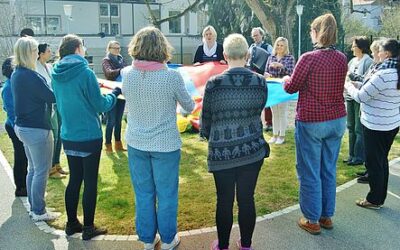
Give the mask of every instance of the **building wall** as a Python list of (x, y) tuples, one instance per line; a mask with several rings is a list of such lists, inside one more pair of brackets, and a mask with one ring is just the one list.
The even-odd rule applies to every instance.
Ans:
[[(106, 36), (102, 39), (98, 34), (100, 31), (100, 8), (98, 2), (73, 1), (66, 1), (46, 0), (46, 13), (47, 17), (52, 17), (59, 18), (60, 24), (60, 29), (55, 31), (48, 30), (48, 35), (45, 35), (44, 28), (44, 0), (15, 0), (15, 16), (19, 18), (19, 22), (15, 22), (14, 32), (16, 36), (6, 37), (0, 37), (0, 48), (3, 42), (10, 44), (18, 39), (17, 35), (21, 29), (26, 27), (25, 17), (31, 17), (42, 18), (42, 34), (36, 33), (36, 39), (42, 43), (44, 42), (50, 44), (52, 51), (56, 51), (63, 35), (67, 33), (74, 33), (80, 35), (84, 40), (88, 55), (93, 57), (93, 68), (96, 74), (102, 75), (101, 64), (102, 59), (105, 55), (105, 51), (107, 44), (110, 40), (116, 40), (120, 42), (122, 49), (121, 53), (130, 64), (131, 59), (128, 55), (127, 48), (132, 37), (138, 30), (149, 25), (147, 6), (141, 4), (123, 3), (119, 4), (120, 34), (116, 36)], [(170, 34), (168, 22), (162, 24), (161, 29), (174, 48), (172, 63), (176, 63), (191, 64), (196, 49), (201, 40), (198, 35), (201, 31), (203, 27), (198, 27), (198, 21), (197, 14), (193, 12), (189, 12), (186, 16), (181, 17), (181, 33), (177, 34)], [(184, 6), (188, 2), (185, 0), (178, 0), (181, 2), (172, 2), (161, 7), (161, 16), (166, 17), (169, 15), (169, 11), (182, 11)], [(64, 13), (64, 4), (68, 4), (73, 5), (72, 14), (72, 20), (69, 20)], [(8, 56), (7, 53), (3, 53), (0, 57), (1, 62)], [(155, 4), (151, 7), (159, 11), (160, 5)]]

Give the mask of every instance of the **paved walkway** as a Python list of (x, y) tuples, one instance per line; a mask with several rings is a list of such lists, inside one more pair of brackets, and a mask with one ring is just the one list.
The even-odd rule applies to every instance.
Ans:
[[(301, 214), (297, 205), (288, 208), (259, 218), (254, 232), (253, 243), (254, 248), (258, 250), (269, 249), (400, 249), (400, 238), (398, 234), (400, 227), (400, 158), (391, 162), (391, 172), (388, 196), (384, 207), (380, 210), (370, 210), (357, 207), (354, 203), (355, 199), (365, 196), (369, 185), (357, 184), (354, 180), (338, 188), (336, 216), (334, 218), (335, 228), (329, 231), (325, 230), (318, 236), (313, 236), (298, 228), (296, 222)], [(68, 249), (72, 250), (79, 249), (114, 250), (133, 249), (142, 249), (142, 244), (136, 240), (136, 236), (112, 236), (100, 237), (96, 240), (85, 242), (77, 238), (64, 237), (62, 230), (55, 231), (43, 223), (36, 225), (30, 220), (25, 207), (26, 199), (15, 199), (14, 194), (14, 185), (11, 180), (12, 172), (0, 151), (0, 195), (1, 199), (0, 206), (0, 250)], [(214, 227), (203, 230), (196, 230), (188, 232), (182, 232), (182, 241), (177, 250), (187, 250), (209, 249), (210, 242), (217, 237)], [(238, 237), (238, 228), (234, 227), (231, 237), (231, 249), (237, 249), (234, 242)]]

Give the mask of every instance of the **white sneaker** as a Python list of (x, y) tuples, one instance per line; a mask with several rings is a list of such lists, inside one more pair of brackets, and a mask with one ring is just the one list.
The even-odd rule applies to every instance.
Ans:
[(277, 141), (277, 137), (272, 137), (268, 142), (268, 144), (273, 144)]
[(161, 245), (161, 249), (164, 250), (174, 250), (176, 246), (178, 246), (180, 242), (180, 238), (178, 234), (177, 233), (171, 243), (167, 244), (168, 243), (162, 243)]
[(285, 140), (284, 138), (278, 137), (278, 138), (275, 143), (276, 144), (281, 145), (279, 144), (283, 144)]
[(32, 220), (36, 222), (41, 221), (47, 221), (54, 220), (61, 216), (61, 213), (55, 212), (51, 212), (49, 211), (41, 215), (36, 215), (36, 214), (32, 212), (31, 214)]
[(155, 238), (153, 242), (154, 243), (144, 243), (144, 250), (154, 250), (156, 245), (160, 242), (160, 236), (156, 234)]

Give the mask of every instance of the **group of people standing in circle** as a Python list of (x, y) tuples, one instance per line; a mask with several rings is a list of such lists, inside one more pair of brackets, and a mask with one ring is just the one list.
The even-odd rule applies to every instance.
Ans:
[[(321, 228), (332, 229), (336, 194), (336, 164), (346, 125), (346, 110), (343, 94), (345, 87), (349, 96), (360, 105), (364, 159), (371, 189), (366, 198), (355, 202), (360, 207), (379, 209), (385, 202), (388, 179), (388, 153), (400, 126), (399, 43), (393, 39), (379, 40), (378, 49), (381, 61), (376, 60), (364, 76), (367, 61), (357, 53), (358, 64), (349, 67), (354, 74), (360, 72), (361, 78), (349, 78), (346, 56), (335, 48), (337, 27), (335, 18), (329, 13), (316, 18), (311, 24), (310, 35), (315, 50), (303, 54), (296, 63), (289, 53), (287, 39), (280, 37), (275, 42), (261, 75), (252, 71), (251, 67), (253, 63), (260, 69), (253, 52), (258, 43), (249, 47), (245, 38), (239, 34), (231, 34), (224, 39), (223, 45), (216, 43), (216, 31), (209, 25), (203, 32), (203, 43), (197, 50), (194, 63), (217, 61), (229, 65), (225, 72), (208, 80), (204, 93), (200, 132), (208, 141), (207, 169), (213, 174), (217, 198), (216, 211), (217, 239), (211, 243), (211, 250), (229, 249), (229, 241), (233, 220), (233, 206), (236, 194), (239, 208), (238, 217), (240, 236), (236, 243), (241, 250), (251, 250), (256, 218), (254, 196), (257, 180), (265, 158), (269, 157), (270, 148), (264, 137), (261, 115), (265, 107), (268, 88), (265, 77), (282, 77), (284, 90), (289, 93), (299, 92), (295, 127), (296, 167), (300, 186), (299, 201), (303, 215), (298, 221), (299, 227), (313, 234), (320, 234)], [(32, 220), (39, 221), (56, 219), (60, 214), (47, 209), (44, 197), (49, 169), (52, 165), (54, 141), (50, 119), (52, 113), (57, 109), (61, 123), (60, 136), (68, 162), (69, 180), (65, 193), (67, 220), (65, 231), (68, 236), (82, 231), (82, 240), (88, 240), (108, 231), (93, 224), (97, 199), (97, 182), (103, 141), (99, 113), (107, 111), (110, 122), (106, 132), (106, 151), (112, 152), (111, 140), (113, 127), (115, 135), (115, 150), (122, 150), (120, 122), (125, 104), (128, 110), (126, 136), (129, 169), (135, 195), (135, 216), (136, 230), (145, 250), (154, 249), (160, 242), (162, 250), (173, 249), (180, 243), (177, 224), (180, 149), (182, 144), (176, 124), (177, 102), (187, 112), (193, 111), (194, 103), (186, 88), (181, 75), (165, 65), (172, 57), (172, 47), (160, 30), (153, 27), (146, 27), (136, 32), (129, 45), (128, 52), (134, 61), (127, 68), (120, 52), (120, 43), (113, 41), (108, 44), (106, 58), (102, 61), (106, 79), (122, 81), (121, 87), (115, 87), (110, 94), (102, 95), (95, 75), (84, 58), (85, 50), (82, 39), (75, 35), (67, 35), (62, 39), (58, 51), (60, 58), (49, 72), (50, 82), (37, 71), (38, 43), (33, 37), (22, 37), (16, 43), (14, 49), (14, 73), (8, 75), (13, 110), (8, 110), (7, 131), (14, 132), (20, 144), (14, 143), (14, 149), (22, 143), (28, 164), (26, 187)], [(272, 108), (274, 118), (273, 136), (268, 143), (283, 144), (287, 122), (287, 104), (279, 104)], [(83, 208), (83, 225), (78, 219), (77, 212), (81, 184), (84, 183), (82, 202)], [(350, 162), (358, 163), (355, 155), (350, 151)], [(355, 39), (353, 51), (356, 46), (362, 51), (362, 46)], [(257, 39), (258, 30), (254, 30), (253, 40)], [(356, 71), (362, 66), (364, 71)]]

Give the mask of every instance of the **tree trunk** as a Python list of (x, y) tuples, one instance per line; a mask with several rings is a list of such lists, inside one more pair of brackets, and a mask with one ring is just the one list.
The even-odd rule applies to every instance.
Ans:
[(272, 40), (275, 40), (277, 35), (277, 29), (275, 21), (271, 13), (271, 8), (264, 1), (260, 0), (245, 0), (247, 4), (251, 9), (257, 17), (261, 23), (263, 27), (271, 36)]

